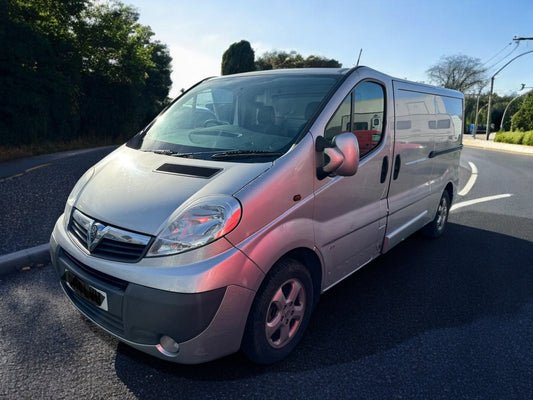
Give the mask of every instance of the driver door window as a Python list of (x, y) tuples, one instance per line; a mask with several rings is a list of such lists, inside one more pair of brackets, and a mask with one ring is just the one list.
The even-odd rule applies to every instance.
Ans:
[(352, 132), (358, 139), (360, 153), (360, 157), (363, 157), (377, 147), (381, 140), (384, 128), (385, 108), (384, 90), (382, 86), (374, 82), (366, 81), (357, 85), (347, 97), (343, 101), (331, 119), (326, 127), (325, 136), (328, 140), (339, 134), (345, 132)]

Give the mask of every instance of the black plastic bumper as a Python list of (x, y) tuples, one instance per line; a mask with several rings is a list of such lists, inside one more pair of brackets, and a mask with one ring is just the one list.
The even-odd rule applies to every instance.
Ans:
[[(65, 292), (75, 306), (90, 319), (115, 335), (128, 341), (141, 344), (156, 345), (163, 335), (169, 336), (179, 343), (192, 339), (206, 329), (214, 317), (223, 299), (226, 287), (202, 293), (178, 293), (150, 288), (125, 281), (100, 272), (81, 263), (60, 248), (53, 260), (54, 267)], [(101, 300), (106, 297), (106, 310), (102, 309)], [(104, 292), (105, 296), (99, 295), (99, 291)]]

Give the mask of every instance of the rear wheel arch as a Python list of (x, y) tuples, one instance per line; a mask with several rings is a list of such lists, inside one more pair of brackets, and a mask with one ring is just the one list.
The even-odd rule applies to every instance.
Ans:
[(445, 188), (445, 191), (448, 192), (449, 199), (450, 201), (450, 205), (453, 204), (454, 198), (454, 187), (452, 183), (453, 182), (449, 182)]
[[(451, 196), (449, 191), (447, 187), (443, 192), (440, 198), (433, 220), (431, 221), (421, 229), (421, 233), (426, 237), (435, 238), (440, 237), (444, 233), (447, 223), (449, 214), (451, 207)], [(452, 190), (453, 193), (453, 187)]]

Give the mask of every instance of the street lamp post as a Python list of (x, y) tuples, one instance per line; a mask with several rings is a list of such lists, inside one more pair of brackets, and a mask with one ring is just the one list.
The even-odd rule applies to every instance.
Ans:
[(480, 87), (480, 88), (477, 95), (476, 106), (475, 118), (473, 130), (472, 135), (473, 139), (476, 139), (476, 135), (478, 119), (479, 109), (479, 102), (481, 94), (482, 87)]
[[(488, 106), (488, 102), (487, 104), (483, 105), (476, 114), (476, 122), (478, 118), (478, 116), (484, 108)], [(474, 133), (477, 129), (477, 124), (475, 124), (474, 129)], [(475, 139), (475, 136), (472, 137)]]
[[(500, 131), (502, 131), (505, 117), (506, 115), (506, 113), (509, 107), (514, 101), (523, 96), (531, 92), (532, 91), (529, 91), (522, 94), (518, 95), (509, 102), (504, 110), (500, 126)], [(523, 88), (531, 89), (531, 87), (525, 87), (524, 83), (523, 86), (521, 90), (525, 89)], [(512, 128), (512, 123), (511, 126)]]
[(491, 84), (490, 88), (488, 105), (487, 116), (486, 141), (487, 140), (489, 140), (490, 132), (490, 122), (491, 124), (490, 117), (491, 107), (493, 88), (494, 84), (494, 80), (497, 74), (500, 72), (511, 63), (518, 58), (533, 52), (533, 50), (529, 51), (525, 52), (515, 57), (508, 62), (504, 65), (492, 75), (491, 80)]

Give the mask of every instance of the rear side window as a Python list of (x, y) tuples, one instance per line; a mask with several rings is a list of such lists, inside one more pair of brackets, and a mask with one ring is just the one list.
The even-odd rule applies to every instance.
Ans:
[(358, 84), (346, 97), (330, 120), (326, 128), (325, 135), (326, 139), (331, 139), (340, 133), (351, 132), (357, 137), (359, 145), (360, 155), (362, 157), (372, 151), (381, 141), (384, 129), (385, 111), (385, 103), (384, 88), (379, 84), (374, 82), (366, 81)]

